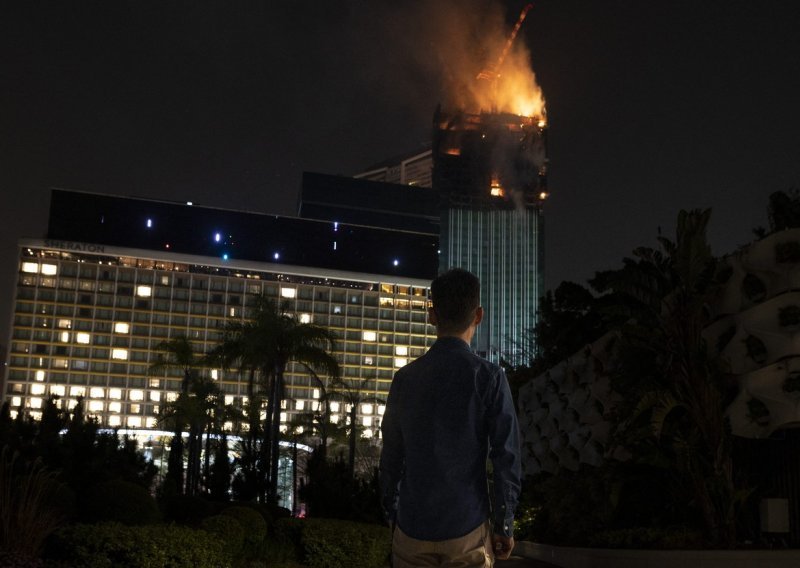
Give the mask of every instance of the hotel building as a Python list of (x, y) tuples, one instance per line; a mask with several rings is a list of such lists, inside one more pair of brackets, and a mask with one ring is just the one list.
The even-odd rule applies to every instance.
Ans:
[[(385, 399), (394, 371), (425, 352), (436, 338), (426, 319), (428, 286), (435, 273), (437, 243), (426, 235), (206, 208), (199, 206), (53, 190), (48, 239), (24, 239), (20, 243), (4, 399), (11, 403), (13, 415), (21, 409), (37, 418), (47, 397), (55, 395), (61, 408), (71, 408), (84, 396), (87, 411), (105, 426), (138, 429), (162, 429), (157, 421), (160, 409), (180, 393), (181, 370), (151, 372), (160, 342), (185, 335), (200, 354), (219, 344), (226, 323), (246, 321), (255, 297), (265, 294), (304, 323), (313, 323), (332, 330), (337, 339), (334, 351), (346, 382), (374, 399)], [(319, 410), (321, 391), (301, 368), (288, 368), (286, 400), (281, 422), (288, 423), (294, 415)], [(246, 400), (245, 376), (235, 369), (208, 368), (200, 371), (219, 384), (227, 403), (243, 404)], [(377, 436), (384, 406), (370, 401), (356, 410), (365, 437)], [(346, 405), (332, 402), (330, 421), (346, 423)]]

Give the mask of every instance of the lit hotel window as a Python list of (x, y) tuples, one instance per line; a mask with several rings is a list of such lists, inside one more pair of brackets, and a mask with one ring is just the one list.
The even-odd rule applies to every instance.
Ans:
[(313, 389), (312, 393), (312, 397), (315, 399), (319, 399), (320, 395), (320, 390), (318, 389)]
[(71, 320), (67, 319), (59, 319), (57, 325), (58, 328), (65, 329), (71, 329), (72, 325), (72, 324)]
[(377, 336), (376, 332), (372, 331), (365, 331), (362, 333), (362, 337), (364, 341), (372, 342), (376, 342)]
[(131, 390), (129, 394), (129, 396), (130, 400), (137, 401), (142, 401), (144, 398), (144, 392), (141, 390)]
[(31, 394), (37, 395), (41, 395), (44, 394), (45, 390), (45, 386), (41, 384), (32, 384), (30, 390)]
[(121, 389), (117, 388), (110, 388), (109, 391), (109, 398), (114, 399), (120, 400), (122, 397), (122, 393)]
[(366, 427), (370, 427), (372, 424), (372, 417), (366, 416), (362, 418), (362, 425)]
[(288, 298), (295, 298), (296, 296), (296, 289), (292, 288), (281, 287), (280, 292), (281, 297)]
[(330, 422), (335, 424), (339, 423), (340, 417), (338, 414), (331, 414), (330, 417)]
[(225, 403), (226, 405), (230, 405), (234, 404), (234, 396), (232, 395), (225, 395)]
[(30, 399), (30, 407), (33, 408), (41, 408), (42, 404), (42, 402), (41, 398), (35, 397)]
[(127, 423), (128, 427), (135, 428), (141, 427), (142, 422), (140, 417), (136, 417), (130, 416), (127, 419)]
[(408, 354), (408, 350), (407, 346), (401, 346), (399, 345), (395, 347), (395, 354), (401, 356), (407, 356)]
[(63, 385), (52, 385), (50, 389), (51, 394), (61, 397), (65, 396), (66, 391), (66, 387)]
[(38, 273), (39, 271), (39, 267), (38, 263), (27, 262), (23, 262), (22, 265), (22, 272), (29, 273)]
[(79, 386), (74, 386), (70, 387), (70, 396), (77, 397), (81, 397), (85, 396), (85, 387)]
[(373, 437), (373, 433), (372, 430), (368, 429), (365, 429), (362, 434), (362, 437), (367, 438), (371, 438)]
[(21, 397), (12, 397), (11, 405), (15, 407), (19, 407), (21, 404)]
[(90, 401), (89, 406), (89, 410), (93, 412), (102, 412), (104, 409), (104, 403), (101, 401)]
[(305, 401), (303, 400), (296, 400), (295, 405), (295, 409), (298, 410), (303, 410)]
[(150, 390), (149, 395), (151, 401), (159, 402), (161, 398), (161, 393), (158, 391), (151, 391)]
[(283, 423), (287, 422), (287, 414), (286, 412), (282, 412), (281, 414), (280, 412), (280, 422)]
[(379, 415), (383, 415), (385, 411), (385, 405), (381, 404), (382, 405), (378, 405), (378, 413)]
[(330, 405), (330, 411), (333, 412), (338, 412), (340, 408), (340, 403), (336, 402), (331, 402)]
[(128, 358), (128, 351), (125, 349), (113, 349), (111, 354), (111, 358), (113, 359), (120, 360), (127, 360)]
[(216, 369), (212, 369), (211, 372), (211, 378), (214, 380), (218, 380), (219, 376), (219, 371)]
[(305, 313), (301, 313), (299, 319), (300, 323), (304, 324), (308, 324), (311, 323), (311, 314)]
[(149, 286), (137, 286), (137, 291), (136, 289), (137, 296), (142, 297), (150, 297), (152, 294), (152, 288)]
[(57, 274), (57, 265), (49, 264), (42, 264), (41, 267), (41, 273), (45, 275), (51, 276)]
[(128, 323), (122, 322), (116, 322), (114, 326), (114, 331), (117, 333), (124, 334), (128, 334), (129, 332), (130, 327)]
[(60, 333), (60, 341), (64, 343), (68, 343), (70, 340), (70, 333), (66, 331)]
[(119, 402), (110, 402), (108, 406), (108, 408), (109, 412), (113, 412), (117, 413), (121, 412), (121, 403)]
[(35, 374), (35, 380), (38, 381), (44, 381), (45, 379), (45, 371), (41, 370), (37, 370)]
[(373, 357), (369, 356), (365, 356), (364, 359), (364, 364), (367, 365), (371, 365), (375, 362), (374, 361)]
[(373, 410), (373, 405), (371, 404), (362, 404), (362, 414), (372, 414)]
[(93, 398), (103, 398), (105, 394), (104, 389), (99, 387), (92, 387), (90, 390), (90, 397)]
[(408, 363), (406, 358), (396, 357), (394, 361), (394, 366), (399, 368), (404, 366)]
[(76, 342), (80, 344), (89, 344), (91, 340), (91, 338), (90, 334), (86, 333), (77, 333), (75, 337)]
[(108, 418), (108, 422), (109, 426), (116, 427), (121, 425), (121, 420), (119, 416), (111, 416)]

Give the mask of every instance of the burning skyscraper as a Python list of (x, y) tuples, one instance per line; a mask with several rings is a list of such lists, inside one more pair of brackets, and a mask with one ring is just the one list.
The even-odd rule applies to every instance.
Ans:
[(528, 56), (524, 49), (513, 50), (515, 38), (530, 7), (523, 10), (495, 63), (484, 68), (451, 108), (438, 108), (434, 116), (433, 153), (433, 184), (441, 196), (440, 272), (456, 266), (472, 271), (482, 282), (481, 302), (485, 310), (484, 323), (478, 328), (475, 339), (477, 351), (493, 360), (518, 357), (526, 333), (534, 326), (539, 296), (543, 293), (543, 230), (542, 205), (548, 194), (546, 140), (547, 126), (543, 97), (532, 73)]

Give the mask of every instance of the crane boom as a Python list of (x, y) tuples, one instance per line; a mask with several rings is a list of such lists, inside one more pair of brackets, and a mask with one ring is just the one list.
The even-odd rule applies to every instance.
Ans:
[(529, 3), (523, 8), (517, 21), (508, 39), (500, 56), (496, 62), (480, 72), (476, 78), (480, 80), (496, 81), (499, 75), (499, 71), (512, 46), (515, 39), (529, 11), (533, 8), (533, 4)]

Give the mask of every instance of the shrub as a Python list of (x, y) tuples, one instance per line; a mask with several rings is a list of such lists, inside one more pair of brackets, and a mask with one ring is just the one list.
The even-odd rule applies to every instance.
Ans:
[(794, 241), (779, 243), (775, 245), (776, 261), (779, 263), (792, 263), (800, 261), (800, 242)]
[(232, 561), (225, 553), (222, 543), (215, 539), (210, 539), (205, 531), (172, 525), (128, 526), (117, 523), (102, 523), (94, 525), (79, 524), (70, 526), (57, 531), (48, 543), (46, 558), (70, 566), (85, 568), (114, 568), (121, 566), (128, 568), (231, 568)]
[(202, 520), (202, 529), (209, 533), (223, 542), (224, 548), (231, 558), (237, 558), (242, 554), (242, 550), (245, 539), (245, 529), (240, 522), (231, 516), (225, 515), (215, 515)]
[(391, 534), (389, 528), (378, 525), (331, 519), (281, 519), (275, 523), (276, 534), (294, 543), (300, 553), (300, 561), (311, 568), (348, 568), (354, 566), (362, 568), (378, 568), (385, 566), (391, 550)]
[(260, 548), (266, 536), (267, 530), (267, 524), (263, 516), (256, 510), (248, 506), (236, 505), (223, 510), (221, 514), (229, 517), (238, 521), (243, 528), (245, 533), (243, 545), (246, 551), (246, 555), (251, 557), (258, 556)]
[(763, 426), (767, 425), (769, 422), (769, 417), (770, 413), (768, 408), (764, 402), (756, 398), (750, 398), (747, 403), (748, 412), (747, 417), (757, 424)]
[(160, 514), (154, 499), (145, 488), (134, 483), (122, 480), (112, 480), (98, 485), (88, 492), (85, 502), (85, 519), (90, 522), (118, 522), (128, 525), (143, 525), (157, 523), (160, 519)]
[(748, 299), (754, 302), (758, 302), (764, 300), (766, 297), (767, 291), (765, 286), (761, 279), (752, 274), (747, 274), (742, 282), (742, 288), (745, 295)]
[(758, 338), (750, 334), (744, 341), (748, 355), (758, 364), (764, 364), (767, 360), (767, 352), (766, 345)]
[(782, 386), (782, 390), (787, 393), (796, 393), (800, 392), (800, 372), (795, 371), (788, 374)]

